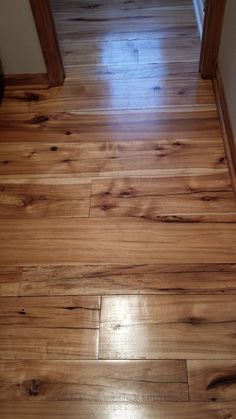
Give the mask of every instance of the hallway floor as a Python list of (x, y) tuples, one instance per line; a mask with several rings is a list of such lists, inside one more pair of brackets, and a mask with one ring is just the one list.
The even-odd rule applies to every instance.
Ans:
[(52, 89), (8, 89), (0, 113), (0, 340), (0, 418), (5, 419), (236, 419), (236, 209), (211, 82), (201, 79), (198, 73), (200, 42), (191, 0), (51, 0), (67, 74), (65, 86)]

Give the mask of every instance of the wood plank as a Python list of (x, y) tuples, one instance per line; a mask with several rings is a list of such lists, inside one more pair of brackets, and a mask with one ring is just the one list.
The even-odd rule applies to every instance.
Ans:
[(204, 324), (226, 322), (234, 322), (236, 317), (235, 313), (236, 303), (235, 296), (230, 296), (222, 295), (218, 296), (207, 295), (209, 296), (201, 295), (193, 296), (187, 295), (183, 296), (171, 295), (151, 295), (131, 296), (106, 296), (102, 297), (102, 302), (101, 321), (102, 325), (114, 325), (119, 324), (120, 328), (124, 326), (143, 325), (150, 325), (178, 323)]
[(211, 109), (215, 109), (215, 100), (212, 88), (211, 82), (207, 80), (203, 80), (199, 77), (194, 82), (192, 78), (183, 80), (166, 80), (165, 78), (155, 79), (147, 79), (117, 80), (113, 83), (102, 82), (98, 83), (94, 82), (87, 83), (76, 81), (75, 82), (68, 80), (62, 90), (60, 87), (43, 91), (31, 90), (30, 92), (22, 91), (6, 91), (5, 98), (2, 105), (2, 110), (4, 113), (9, 111), (14, 112), (60, 112), (65, 110), (74, 111), (79, 109), (84, 111), (101, 110), (141, 109), (143, 108), (148, 109), (173, 106), (177, 108), (183, 106), (193, 106), (199, 107), (203, 105), (209, 105)]
[(101, 223), (100, 219), (86, 218), (78, 219), (57, 219), (53, 222), (49, 219), (22, 219), (20, 223), (16, 220), (12, 220), (8, 226), (4, 220), (0, 220), (0, 237), (1, 265), (11, 264), (15, 265), (54, 264), (95, 263), (117, 263), (139, 264), (158, 263), (209, 263), (234, 263), (236, 256), (236, 225), (224, 223), (156, 223), (155, 221), (135, 218), (107, 218)]
[(186, 372), (186, 366), (184, 361), (144, 361), (138, 362), (130, 361), (27, 361), (0, 361), (0, 368), (1, 378), (4, 385), (0, 395), (0, 400), (44, 400), (69, 400), (111, 402), (139, 402), (172, 401), (188, 401), (188, 392)]
[[(96, 27), (96, 32), (95, 30), (88, 32), (85, 26), (82, 29), (82, 25), (78, 30), (78, 25), (76, 23), (62, 17), (62, 13), (55, 13), (59, 32), (58, 34), (60, 43), (69, 42), (74, 45), (78, 39), (85, 42), (89, 41), (100, 42), (101, 44), (105, 42), (138, 40), (169, 39), (198, 39), (199, 45), (200, 46), (199, 32), (196, 23), (190, 23), (186, 26), (176, 24), (174, 25), (156, 25), (156, 27), (153, 26), (154, 19), (146, 18), (142, 18), (144, 24), (135, 30), (130, 31), (129, 27), (124, 25), (124, 19), (122, 19), (122, 26), (117, 25), (117, 30), (107, 31), (104, 32), (104, 27), (101, 22)], [(199, 61), (199, 53), (194, 56), (194, 61)], [(67, 59), (66, 55), (64, 55), (65, 63)], [(144, 30), (146, 29), (148, 24), (149, 26), (148, 30)], [(149, 12), (153, 12), (152, 8)], [(96, 13), (95, 9), (93, 13)]]
[[(236, 403), (225, 402), (234, 400), (234, 385), (218, 390), (223, 400), (210, 404), (207, 398), (188, 400), (185, 361), (201, 363), (205, 359), (218, 367), (215, 362), (220, 356), (230, 368), (235, 363), (236, 253), (235, 209), (211, 82), (201, 80), (197, 72), (199, 38), (191, 0), (110, 0), (52, 0), (55, 6), (55, 18), (66, 65), (67, 80), (63, 88), (46, 90), (26, 89), (7, 90), (0, 117), (0, 170), (2, 190), (0, 194), (0, 284), (1, 363), (2, 389), (0, 396), (3, 419), (33, 417), (58, 418), (98, 418), (225, 419), (236, 417)], [(100, 299), (99, 295), (103, 295), (102, 333), (100, 343), (100, 356), (109, 360), (98, 360)], [(200, 391), (208, 369), (201, 367), (201, 373), (191, 385)], [(89, 194), (93, 181), (93, 201), (89, 220)]]
[[(208, 170), (227, 170), (222, 142), (218, 140), (202, 138), (203, 139), (176, 140), (113, 142), (95, 142), (81, 143), (77, 142), (60, 144), (52, 143), (0, 143), (0, 175), (14, 177), (18, 175), (36, 177), (46, 176), (51, 177), (55, 176), (68, 177), (82, 176), (81, 177), (118, 175), (127, 173), (131, 175), (154, 174), (170, 175), (192, 173), (201, 173)], [(208, 153), (204, 152), (207, 146)]]
[(91, 295), (120, 294), (236, 294), (236, 264), (199, 264), (195, 265), (186, 263), (187, 264), (163, 265), (119, 265), (115, 264), (83, 265), (34, 266), (16, 267), (20, 270), (21, 284), (19, 294), (25, 296), (72, 295), (86, 294)]
[[(119, 64), (125, 65), (136, 64), (145, 64), (179, 62), (183, 62), (195, 61), (200, 49), (199, 38), (178, 38), (174, 38), (131, 40), (126, 40), (100, 41), (94, 42), (94, 40), (89, 41), (79, 40), (72, 43), (70, 39), (61, 40), (62, 51), (66, 57), (67, 66), (78, 66), (86, 64), (100, 65)], [(195, 77), (196, 80), (196, 72)]]
[(0, 297), (5, 296), (17, 296), (19, 292), (20, 284), (21, 277), (22, 271), (21, 267), (5, 266), (1, 266), (0, 271)]
[(171, 11), (169, 7), (158, 7), (158, 4), (153, 4), (152, 7), (144, 7), (143, 3), (141, 7), (134, 4), (130, 7), (125, 5), (124, 3), (115, 5), (114, 1), (106, 6), (106, 10), (102, 7), (84, 7), (80, 2), (79, 7), (77, 7), (71, 3), (69, 8), (63, 8), (57, 11), (56, 16), (58, 28), (58, 32), (62, 33), (60, 29), (60, 24), (62, 24), (64, 29), (67, 23), (71, 22), (71, 24), (75, 26), (77, 22), (81, 21), (81, 25), (87, 23), (93, 23), (93, 30), (96, 35), (96, 27), (100, 25), (101, 29), (107, 23), (114, 23), (113, 30), (114, 32), (116, 26), (122, 28), (123, 20), (127, 20), (127, 27), (134, 22), (138, 26), (138, 20), (145, 21), (152, 17), (156, 19), (157, 26), (164, 24), (171, 26), (177, 25), (188, 27), (189, 24), (196, 24), (193, 7), (190, 3), (187, 7), (178, 7), (172, 5)]
[[(59, 217), (63, 218), (72, 217), (87, 217), (89, 214), (89, 210), (91, 182), (87, 179), (55, 179), (51, 178), (45, 179), (37, 179), (31, 180), (27, 178), (18, 178), (2, 179), (0, 186), (0, 218), (36, 218), (41, 217), (54, 218)], [(54, 151), (58, 147), (52, 147)]]
[(67, 328), (72, 329), (99, 329), (100, 302), (100, 298), (93, 296), (75, 296), (73, 297), (37, 297), (33, 298), (27, 297), (5, 298), (1, 298), (0, 315), (0, 326), (17, 326), (25, 328), (30, 327), (48, 328), (57, 329), (55, 328), (63, 329)]
[(2, 402), (2, 419), (12, 419), (13, 417), (19, 419), (24, 419), (28, 416), (37, 419), (44, 417), (46, 419), (62, 419), (66, 417), (68, 419), (78, 419), (78, 414), (81, 419), (107, 419), (114, 418), (141, 419), (200, 419), (216, 419), (220, 418), (225, 419), (236, 419), (236, 403), (230, 402), (212, 403), (191, 403), (187, 402), (165, 403), (152, 403), (148, 404), (134, 403), (97, 403), (87, 402), (87, 403), (72, 401), (62, 402), (58, 401), (54, 402), (39, 402), (35, 401), (34, 403), (24, 402)]
[(39, 327), (35, 328), (29, 327), (10, 326), (1, 326), (1, 332), (0, 353), (1, 359), (46, 359), (50, 360), (75, 359), (96, 359), (98, 351), (98, 329), (62, 328), (55, 328)]
[(45, 110), (41, 113), (15, 113), (10, 110), (6, 113), (0, 112), (0, 126), (2, 134), (0, 142), (34, 142), (47, 143), (51, 141), (53, 143), (83, 142), (114, 141), (150, 140), (173, 139), (205, 139), (213, 138), (218, 139), (222, 144), (222, 139), (219, 122), (216, 110), (194, 111), (190, 108), (186, 108), (185, 112), (181, 112), (176, 109), (164, 110), (157, 111), (153, 110), (131, 111), (127, 112), (121, 111), (112, 111), (92, 113), (70, 112), (49, 113)]
[(143, 64), (130, 64), (125, 66), (121, 64), (97, 65), (88, 64), (78, 65), (67, 64), (66, 69), (71, 80), (76, 80), (95, 81), (99, 82), (105, 80), (139, 79), (140, 78), (144, 79), (149, 77), (154, 78), (154, 77), (158, 78), (165, 77), (169, 79), (176, 78), (180, 79), (191, 78), (196, 79), (196, 74), (198, 70), (198, 62), (192, 61), (183, 63), (178, 61), (174, 62)]
[(190, 399), (194, 401), (206, 401), (210, 400), (234, 401), (236, 397), (236, 361), (219, 360), (209, 361), (192, 360), (194, 361), (188, 361), (188, 371), (189, 381)]
[[(231, 188), (231, 183), (228, 174), (220, 174), (218, 175), (168, 177), (144, 178), (125, 178), (95, 179), (92, 183), (92, 195), (90, 211), (90, 217), (118, 216), (141, 217), (164, 221), (196, 221), (227, 221), (236, 222), (236, 208), (234, 195)], [(205, 218), (202, 215), (210, 215)], [(227, 220), (227, 212), (229, 216)]]
[(99, 297), (59, 297), (37, 298), (33, 299), (29, 298), (11, 298), (1, 298), (1, 332), (0, 353), (2, 359), (97, 359), (98, 341), (99, 313), (100, 302)]
[(196, 27), (196, 22), (193, 8), (175, 8), (170, 12), (169, 8), (140, 8), (136, 14), (134, 10), (127, 8), (119, 8), (113, 9), (111, 7), (105, 11), (105, 15), (102, 9), (97, 8), (91, 13), (91, 9), (84, 9), (80, 15), (81, 10), (77, 9), (64, 11), (61, 14), (57, 13), (57, 29), (61, 37), (62, 35), (69, 37), (71, 33), (76, 33), (78, 37), (87, 35), (92, 32), (95, 39), (97, 33), (105, 35), (110, 33), (131, 32), (142, 32), (155, 31), (156, 28), (163, 29), (178, 27)]
[(235, 331), (235, 311), (236, 301), (233, 296), (166, 296), (122, 296), (104, 297), (102, 303), (99, 358), (104, 359), (215, 359), (221, 358), (226, 359), (234, 359), (236, 347), (234, 329)]
[[(75, 43), (79, 39), (85, 41), (85, 42), (93, 40), (96, 42), (100, 41), (101, 42), (117, 41), (134, 40), (163, 39), (187, 38), (190, 39), (199, 39), (199, 32), (197, 26), (194, 24), (190, 24), (186, 26), (175, 25), (159, 26), (154, 27), (153, 20), (147, 19), (143, 19), (149, 21), (144, 23), (146, 28), (148, 23), (149, 23), (149, 30), (141, 30), (141, 26), (137, 30), (129, 31), (129, 27), (124, 25), (123, 26), (120, 31), (118, 25), (116, 31), (104, 32), (102, 25), (100, 25), (100, 29), (97, 25), (97, 31), (92, 31), (88, 32), (84, 25), (84, 30), (79, 33), (74, 22), (65, 22), (66, 26), (64, 26), (64, 22), (57, 23), (58, 27), (60, 27), (59, 39), (60, 43), (66, 40), (71, 40), (71, 43)], [(198, 61), (199, 54), (195, 56), (195, 61)], [(59, 22), (60, 16), (56, 19)], [(66, 61), (66, 56), (64, 56), (64, 60)]]
[(106, 14), (107, 10), (126, 10), (130, 9), (139, 11), (140, 9), (155, 8), (174, 8), (175, 10), (181, 8), (192, 8), (191, 0), (145, 0), (145, 4), (142, 0), (135, 0), (131, 2), (125, 2), (125, 4), (123, 0), (113, 0), (109, 2), (100, 0), (99, 3), (94, 6), (94, 0), (80, 0), (79, 2), (76, 0), (70, 0), (65, 4), (65, 0), (52, 0), (52, 6), (55, 16), (57, 12), (66, 13), (67, 10), (74, 11), (75, 9), (81, 13), (91, 11), (91, 15), (96, 14), (96, 10), (103, 11), (104, 14)]

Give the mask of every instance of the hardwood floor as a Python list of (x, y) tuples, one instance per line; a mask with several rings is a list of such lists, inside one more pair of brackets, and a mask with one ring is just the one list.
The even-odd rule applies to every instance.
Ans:
[(198, 73), (200, 41), (191, 0), (51, 0), (67, 75), (64, 87), (49, 89), (7, 89), (0, 111), (0, 379), (1, 419), (51, 418), (86, 419), (236, 419), (236, 209), (211, 82), (201, 79)]

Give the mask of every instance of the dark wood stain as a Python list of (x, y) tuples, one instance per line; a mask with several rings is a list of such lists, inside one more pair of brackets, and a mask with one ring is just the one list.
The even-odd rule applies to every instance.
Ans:
[(227, 375), (223, 375), (216, 378), (209, 382), (211, 383), (207, 384), (207, 390), (210, 390), (215, 389), (219, 387), (230, 387), (236, 385), (236, 373), (234, 373)]

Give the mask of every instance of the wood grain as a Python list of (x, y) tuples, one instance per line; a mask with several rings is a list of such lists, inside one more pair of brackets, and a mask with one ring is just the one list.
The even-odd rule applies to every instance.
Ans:
[(73, 297), (52, 297), (34, 298), (34, 299), (26, 297), (18, 298), (1, 298), (0, 317), (0, 325), (6, 326), (17, 325), (24, 328), (31, 327), (43, 327), (55, 329), (57, 328), (82, 329), (99, 329), (99, 322), (100, 298), (93, 296), (82, 297), (80, 296), (75, 296)]
[(213, 81), (213, 85), (215, 96), (219, 117), (221, 124), (223, 140), (226, 154), (227, 158), (229, 171), (232, 183), (232, 188), (236, 194), (236, 148), (234, 138), (233, 130), (230, 117), (225, 94), (222, 77), (218, 67), (216, 71), (216, 76)]
[[(59, 143), (82, 142), (115, 141), (160, 140), (202, 138), (206, 140), (210, 138), (216, 138), (222, 145), (222, 140), (219, 121), (216, 110), (200, 110), (195, 111), (190, 107), (186, 107), (183, 112), (175, 108), (162, 109), (158, 110), (114, 111), (86, 113), (78, 111), (54, 112), (48, 113), (46, 109), (40, 113), (15, 113), (10, 110), (4, 113), (1, 110), (0, 117), (1, 136), (0, 142), (7, 143), (11, 141), (21, 143), (23, 137), (23, 142), (46, 143), (50, 142), (54, 146), (54, 142)], [(98, 67), (99, 72), (104, 67)], [(87, 68), (83, 68), (87, 75)]]
[(48, 328), (44, 325), (36, 328), (30, 327), (22, 327), (11, 325), (1, 326), (1, 334), (0, 353), (1, 359), (62, 359), (97, 359), (98, 343), (98, 329), (80, 329), (79, 327), (75, 329), (66, 328), (62, 329), (58, 328)]
[(191, 3), (189, 0), (146, 0), (145, 3), (141, 0), (135, 0), (131, 3), (127, 3), (122, 0), (112, 1), (114, 2), (100, 1), (94, 6), (94, 0), (81, 0), (78, 2), (75, 0), (70, 0), (67, 5), (63, 0), (53, 0), (52, 3), (53, 10), (58, 20), (67, 14), (71, 15), (73, 12), (77, 11), (80, 16), (104, 16), (118, 15), (128, 16), (132, 13), (141, 13), (141, 15), (148, 10), (149, 14), (153, 11), (155, 12), (160, 11), (165, 12), (169, 9), (170, 14), (177, 10), (180, 13), (183, 9), (190, 12), (193, 11)]
[[(168, 177), (156, 178), (127, 178), (97, 179), (92, 182), (92, 195), (90, 216), (95, 217), (109, 216), (113, 217), (117, 216), (140, 217), (164, 221), (181, 221), (185, 222), (194, 221), (213, 221), (217, 220), (236, 222), (236, 208), (235, 201), (228, 175), (221, 174), (213, 178), (212, 176), (184, 176), (172, 178)], [(201, 216), (209, 215), (205, 218)], [(231, 216), (227, 219), (227, 215)]]
[[(138, 79), (167, 77), (168, 79), (177, 78), (180, 80), (186, 78), (184, 77), (195, 79), (198, 68), (198, 63), (194, 61), (185, 61), (184, 68), (181, 61), (169, 62), (147, 63), (143, 64), (139, 62), (138, 64), (130, 64), (125, 66), (119, 63), (117, 64), (98, 65), (88, 64), (85, 60), (85, 64), (81, 65), (68, 65), (67, 67), (71, 80), (75, 80), (79, 77), (80, 80), (89, 81), (87, 80), (99, 82), (103, 80), (113, 80), (131, 79), (135, 78)], [(126, 43), (126, 37), (121, 39)], [(145, 38), (146, 42), (150, 40)], [(150, 37), (151, 41), (154, 38)]]
[(16, 220), (12, 220), (8, 226), (4, 220), (0, 220), (0, 249), (2, 257), (1, 261), (2, 265), (11, 264), (15, 265), (24, 264), (46, 264), (105, 263), (129, 263), (133, 264), (142, 263), (185, 263), (187, 259), (194, 263), (234, 263), (236, 255), (236, 243), (235, 224), (209, 223), (157, 223), (153, 221), (135, 218), (127, 218), (105, 219), (102, 224), (99, 219), (78, 219), (64, 219), (63, 223), (58, 219), (54, 222), (49, 219), (23, 220), (20, 223)]
[(63, 36), (69, 37), (71, 33), (83, 36), (93, 33), (95, 40), (97, 33), (103, 34), (103, 40), (106, 34), (125, 32), (129, 33), (155, 31), (157, 27), (161, 30), (166, 29), (170, 30), (174, 27), (184, 27), (188, 29), (189, 26), (196, 28), (195, 18), (193, 9), (189, 3), (187, 8), (183, 7), (182, 8), (174, 7), (171, 14), (169, 8), (164, 8), (154, 7), (150, 8), (140, 7), (136, 14), (134, 9), (129, 7), (116, 7), (113, 9), (110, 4), (105, 11), (98, 7), (91, 13), (91, 8), (88, 7), (83, 10), (77, 8), (62, 10), (62, 13), (58, 13), (56, 20), (59, 37)]
[(55, 14), (59, 12), (64, 14), (67, 10), (73, 11), (76, 5), (78, 11), (81, 13), (90, 11), (92, 15), (96, 14), (96, 9), (103, 10), (103, 13), (110, 10), (112, 5), (112, 10), (125, 10), (129, 9), (139, 11), (139, 9), (156, 7), (161, 8), (174, 8), (176, 11), (176, 8), (191, 8), (190, 0), (146, 0), (145, 3), (141, 0), (135, 0), (131, 3), (124, 3), (123, 0), (117, 0), (111, 3), (105, 1), (101, 1), (94, 8), (94, 0), (80, 0), (80, 3), (76, 0), (71, 0), (65, 4), (64, 0), (53, 0), (52, 3), (53, 10)]
[(169, 106), (179, 107), (188, 105), (199, 107), (203, 105), (208, 105), (211, 109), (215, 109), (215, 101), (211, 83), (210, 81), (204, 81), (199, 78), (194, 81), (192, 78), (183, 80), (174, 79), (169, 81), (164, 78), (156, 79), (155, 78), (126, 80), (117, 80), (115, 84), (110, 86), (106, 81), (98, 83), (94, 82), (86, 83), (70, 80), (66, 82), (63, 89), (57, 88), (50, 90), (19, 91), (15, 92), (7, 91), (5, 95), (5, 100), (2, 105), (3, 112), (8, 112), (9, 109), (15, 112), (46, 112), (62, 112), (65, 108), (70, 111), (74, 111), (78, 109), (85, 111), (98, 110), (146, 109), (159, 108)]
[(14, 91), (17, 87), (24, 88), (22, 87), (27, 88), (29, 89), (34, 88), (44, 89), (48, 87), (49, 86), (49, 82), (47, 74), (39, 73), (37, 74), (12, 74), (4, 75), (4, 81), (7, 88), (12, 88)]
[(58, 86), (62, 85), (64, 80), (65, 76), (64, 68), (57, 36), (56, 30), (52, 13), (50, 1), (48, 0), (30, 0), (30, 3), (38, 33), (39, 38), (47, 69), (47, 74), (50, 86)]
[(86, 217), (89, 215), (90, 195), (90, 181), (87, 179), (69, 179), (65, 180), (61, 179), (54, 179), (50, 177), (49, 179), (37, 179), (31, 180), (27, 178), (12, 178), (2, 180), (0, 186), (0, 218), (35, 218), (47, 216), (47, 218), (66, 217)]
[[(15, 267), (19, 273), (18, 277), (21, 282), (19, 294), (23, 296), (72, 295), (86, 294), (89, 295), (124, 294), (217, 294), (236, 294), (236, 264), (194, 264), (154, 265), (96, 264), (92, 265), (80, 265), (36, 266)], [(11, 276), (7, 275), (8, 267), (2, 267), (6, 273), (5, 277), (5, 281), (10, 280)]]
[(189, 381), (190, 399), (193, 401), (206, 401), (210, 400), (225, 401), (234, 401), (236, 396), (236, 361), (219, 360), (209, 361), (192, 360), (194, 361), (188, 361), (188, 373)]
[(235, 339), (234, 335), (235, 325), (235, 298), (230, 296), (213, 296), (209, 297), (203, 296), (178, 296), (116, 296), (116, 297), (103, 297), (101, 317), (100, 342), (99, 358), (104, 359), (156, 359), (235, 359)]
[(79, 40), (75, 43), (62, 39), (61, 43), (63, 51), (66, 56), (67, 66), (84, 65), (91, 64), (96, 65), (100, 64), (102, 56), (102, 65), (115, 65), (120, 64), (125, 65), (140, 64), (169, 63), (177, 62), (194, 61), (196, 56), (199, 52), (199, 38), (169, 38), (157, 39), (156, 38), (144, 40), (119, 40), (99, 42)]
[(236, 415), (236, 403), (232, 402), (210, 403), (185, 403), (181, 402), (175, 403), (152, 403), (148, 404), (134, 403), (94, 403), (88, 402), (86, 403), (73, 401), (63, 402), (39, 402), (35, 401), (34, 403), (24, 402), (2, 402), (2, 411), (3, 419), (12, 419), (12, 417), (17, 417), (17, 419), (24, 419), (28, 416), (32, 417), (36, 419), (44, 417), (46, 419), (61, 419), (66, 416), (69, 419), (77, 419), (79, 413), (80, 419), (101, 419), (99, 418), (109, 419), (112, 417), (132, 419), (141, 419), (145, 417), (147, 419), (200, 419), (207, 419), (230, 418), (235, 419)]
[(5, 296), (17, 296), (19, 292), (22, 271), (21, 267), (1, 266), (0, 271), (0, 297)]
[(61, 297), (57, 298), (52, 297), (35, 299), (25, 298), (15, 298), (2, 298), (1, 303), (1, 338), (0, 349), (1, 359), (94, 359), (97, 357), (98, 343), (99, 297), (81, 297), (65, 298)]
[(28, 361), (4, 361), (0, 362), (1, 377), (4, 383), (4, 387), (0, 395), (0, 400), (34, 400), (67, 400), (111, 402), (151, 402), (168, 400), (173, 401), (188, 401), (188, 392), (186, 372), (186, 366), (184, 361), (143, 361), (139, 362), (133, 361)]
[(195, 296), (160, 295), (138, 296), (131, 296), (108, 296), (102, 298), (102, 303), (101, 322), (103, 325), (110, 324), (119, 324), (120, 327), (125, 326), (139, 325), (140, 321), (144, 325), (150, 325), (178, 323), (206, 324), (211, 323), (230, 322), (234, 322), (236, 317), (235, 313), (236, 301), (235, 296), (205, 296), (201, 295)]
[[(18, 175), (36, 177), (42, 176), (51, 177), (70, 177), (79, 176), (83, 177), (121, 175), (136, 175), (171, 174), (176, 173), (180, 174), (209, 171), (226, 169), (224, 150), (221, 142), (217, 140), (202, 138), (204, 139), (147, 141), (109, 142), (71, 143), (66, 144), (48, 143), (43, 144), (27, 143), (0, 143), (0, 175), (10, 177)], [(208, 148), (209, 154), (205, 153), (204, 147)]]
[(216, 105), (211, 82), (200, 78), (198, 71), (200, 41), (191, 0), (51, 0), (68, 79), (62, 87), (44, 90), (33, 88), (7, 89), (0, 113), (0, 330), (1, 419), (49, 418), (162, 419), (236, 419), (234, 380), (236, 313), (236, 212)]
[(218, 58), (224, 19), (224, 15), (226, 3), (226, 0), (220, 0), (216, 3), (211, 0), (206, 0), (205, 5), (205, 15), (203, 27), (202, 41), (200, 59), (200, 72), (202, 77), (210, 79), (214, 78), (216, 74), (216, 69)]

